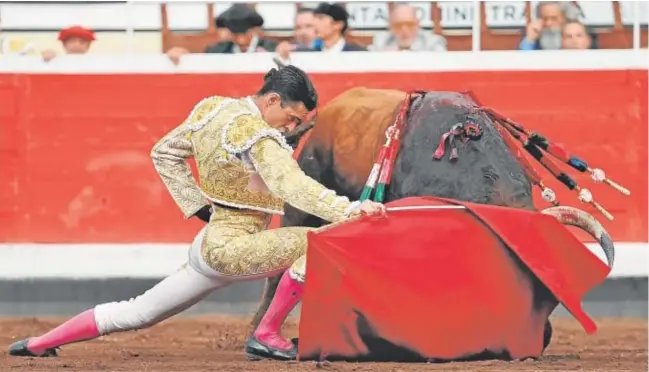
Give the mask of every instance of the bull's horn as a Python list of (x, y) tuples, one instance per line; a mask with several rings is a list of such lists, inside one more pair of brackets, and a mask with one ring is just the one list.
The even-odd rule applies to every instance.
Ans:
[(597, 240), (604, 252), (609, 266), (612, 270), (615, 256), (615, 248), (613, 242), (608, 233), (604, 228), (593, 216), (586, 212), (576, 208), (567, 206), (559, 206), (555, 207), (550, 207), (541, 211), (541, 213), (555, 217), (562, 224), (575, 226), (580, 228), (588, 233)]

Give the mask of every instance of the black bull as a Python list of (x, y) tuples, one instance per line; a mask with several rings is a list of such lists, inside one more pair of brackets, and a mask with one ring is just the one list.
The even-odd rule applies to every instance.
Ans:
[[(401, 144), (391, 181), (386, 193), (385, 202), (413, 196), (429, 195), (469, 202), (535, 210), (532, 197), (532, 186), (520, 163), (509, 150), (489, 117), (472, 110), (477, 104), (464, 94), (448, 92), (430, 92), (413, 101), (409, 109)], [(306, 174), (351, 200), (358, 200), (379, 147), (385, 140), (385, 129), (393, 122), (406, 93), (397, 91), (356, 88), (337, 96), (319, 113), (314, 129), (299, 156), (298, 163)], [(440, 138), (456, 124), (472, 122), (480, 127), (483, 136), (478, 140), (458, 144), (459, 156), (455, 161), (448, 161), (448, 152), (442, 160), (433, 160), (431, 156), (440, 143)], [(580, 227), (596, 237), (602, 243), (608, 259), (614, 249), (608, 235), (596, 221), (584, 212), (576, 210), (578, 222), (560, 221)], [(324, 221), (287, 205), (281, 226), (323, 226)], [(279, 280), (279, 276), (267, 280), (261, 305), (254, 317), (253, 324), (255, 328), (269, 306)], [(535, 297), (540, 301), (556, 301), (545, 287), (536, 284)], [(552, 326), (548, 320), (544, 337), (544, 346), (550, 342)], [(561, 218), (547, 209), (548, 214)]]

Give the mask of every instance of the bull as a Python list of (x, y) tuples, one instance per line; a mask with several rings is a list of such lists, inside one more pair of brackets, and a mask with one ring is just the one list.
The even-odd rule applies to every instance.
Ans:
[[(385, 194), (385, 202), (418, 196), (432, 196), (473, 203), (515, 208), (534, 211), (533, 196), (533, 184), (543, 187), (543, 198), (556, 204), (551, 191), (544, 186), (535, 173), (512, 145), (516, 133), (504, 132), (497, 115), (475, 110), (480, 106), (472, 95), (450, 92), (425, 92), (408, 102), (406, 121), (390, 182)], [(342, 93), (330, 102), (319, 112), (313, 129), (298, 158), (298, 163), (305, 173), (329, 188), (355, 201), (360, 198), (378, 152), (384, 144), (387, 130), (396, 121), (406, 95), (405, 91), (355, 88)], [(576, 208), (557, 207), (544, 209), (543, 213), (556, 217), (561, 223), (576, 226), (586, 231), (600, 243), (611, 266), (613, 261), (614, 247), (609, 235), (597, 221), (587, 213)], [(299, 226), (320, 227), (326, 222), (287, 205), (281, 226)], [(252, 321), (255, 328), (267, 309), (279, 280), (279, 276), (267, 280), (260, 306)], [(548, 307), (548, 315), (559, 303), (550, 291), (534, 282), (535, 299)], [(459, 140), (455, 146), (453, 136), (458, 124), (470, 123), (480, 132), (476, 140)], [(543, 349), (549, 345), (552, 335), (552, 324), (546, 319), (543, 335)], [(295, 141), (311, 127), (304, 127), (289, 137)], [(438, 161), (430, 159), (434, 151)]]

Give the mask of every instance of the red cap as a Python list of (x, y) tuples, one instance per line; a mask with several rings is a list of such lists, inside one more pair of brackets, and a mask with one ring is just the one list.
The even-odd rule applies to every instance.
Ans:
[(91, 41), (95, 41), (94, 31), (80, 26), (74, 26), (66, 28), (60, 31), (59, 35), (58, 40), (63, 41), (70, 37), (76, 37), (87, 40)]

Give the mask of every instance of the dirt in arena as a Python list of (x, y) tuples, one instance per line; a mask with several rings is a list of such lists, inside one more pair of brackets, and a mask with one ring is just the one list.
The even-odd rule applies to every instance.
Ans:
[[(159, 372), (226, 371), (314, 371), (318, 366), (312, 362), (293, 363), (277, 362), (250, 362), (245, 360), (242, 351), (248, 329), (248, 319), (213, 316), (215, 317), (183, 318), (164, 322), (148, 330), (111, 335), (98, 340), (66, 346), (60, 353), (59, 358), (16, 358), (7, 356), (6, 348), (11, 342), (28, 335), (39, 334), (58, 324), (62, 319), (40, 318), (0, 319), (0, 342), (8, 367), (0, 366), (0, 371), (26, 371), (33, 372), (57, 370), (68, 371), (151, 371)], [(553, 321), (555, 334), (551, 345), (542, 359), (535, 361), (502, 362), (498, 361), (441, 364), (351, 363), (334, 363), (318, 368), (333, 371), (479, 371), (559, 371), (580, 370), (608, 372), (613, 371), (647, 371), (647, 347), (648, 339), (647, 320), (598, 319), (599, 333), (589, 337), (573, 319), (558, 319)], [(292, 322), (287, 328), (287, 335), (296, 335), (297, 326)]]

